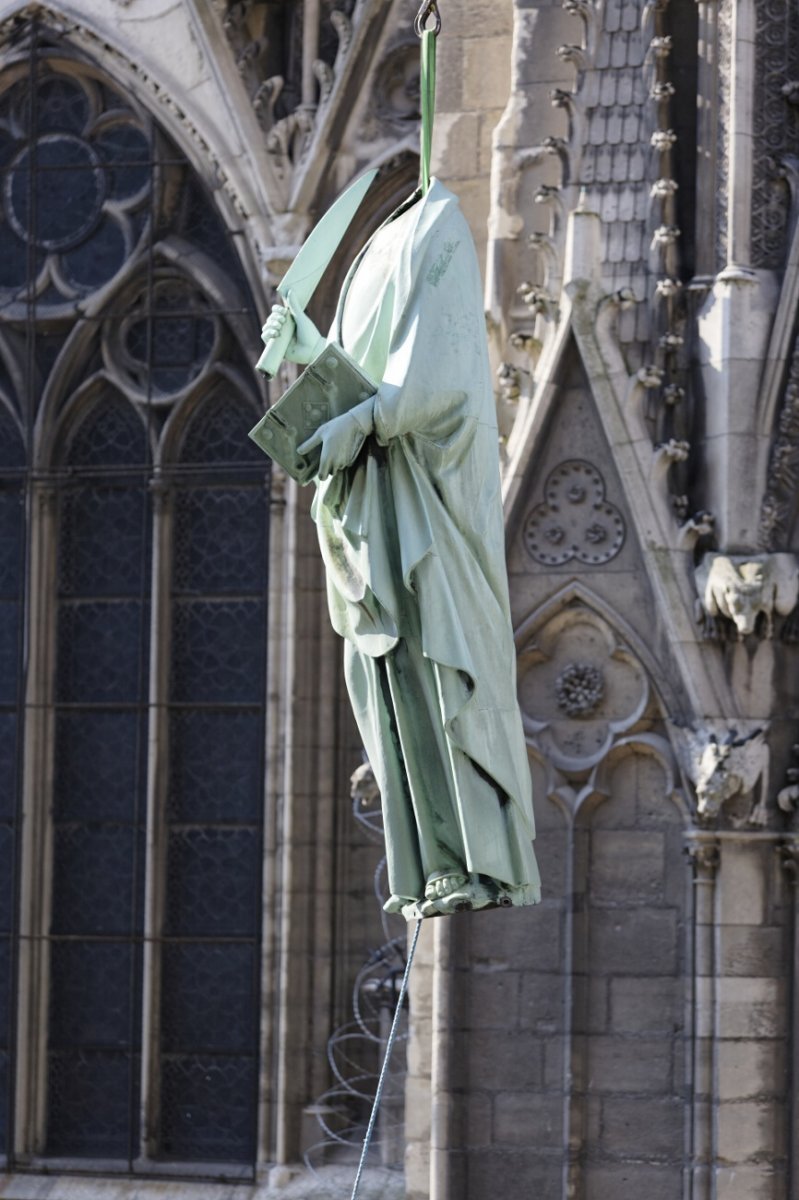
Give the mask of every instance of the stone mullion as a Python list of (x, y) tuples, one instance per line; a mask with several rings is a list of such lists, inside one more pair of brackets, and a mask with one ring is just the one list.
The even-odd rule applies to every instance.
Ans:
[(266, 669), (264, 819), (261, 955), (261, 1009), (259, 1066), (260, 1074), (257, 1144), (257, 1170), (262, 1171), (275, 1156), (275, 1133), (279, 1100), (275, 1093), (273, 1065), (276, 1061), (278, 1000), (277, 973), (279, 942), (279, 817), (284, 799), (284, 780), (289, 709), (286, 698), (291, 695), (291, 643), (288, 626), (290, 619), (290, 583), (293, 548), (290, 541), (297, 490), (280, 467), (273, 463), (267, 485), (269, 489), (269, 531)]
[(717, 1135), (714, 1107), (716, 1089), (717, 1009), (716, 876), (720, 861), (719, 841), (714, 834), (694, 831), (689, 836), (687, 851), (693, 867), (694, 898), (692, 919), (691, 1042), (691, 1085), (689, 1192), (691, 1200), (711, 1200), (714, 1195), (714, 1166), (717, 1155)]
[(14, 1153), (18, 1160), (42, 1154), (46, 1138), (47, 1088), (47, 1047), (49, 1004), (49, 935), (52, 884), (52, 812), (56, 627), (56, 542), (57, 512), (55, 488), (50, 480), (32, 484), (28, 505), (29, 547), (27, 585), (25, 722), (23, 756), (22, 832), (19, 867), (20, 883), (15, 1102)]
[(171, 631), (171, 588), (174, 530), (174, 491), (158, 479), (153, 485), (153, 530), (149, 688), (144, 921), (142, 1022), (140, 1156), (145, 1163), (157, 1155), (160, 1124), (160, 1034), (161, 944), (166, 886), (166, 808), (168, 781), (169, 676)]
[(790, 1044), (788, 1050), (788, 1077), (786, 1082), (787, 1166), (788, 1174), (785, 1191), (787, 1197), (795, 1197), (799, 1192), (799, 1101), (796, 1094), (799, 1083), (799, 836), (794, 835), (783, 842), (779, 849), (784, 874), (790, 895), (790, 908), (788, 918), (790, 934), (790, 962), (788, 966), (790, 997), (787, 1018)]
[(337, 791), (347, 786), (336, 778), (339, 730), (326, 720), (341, 689), (341, 642), (330, 626), (317, 541), (305, 504), (292, 503), (287, 517), (292, 529), (287, 533), (285, 638), (290, 658), (286, 674), (284, 751), (276, 846), (279, 880), (275, 888), (276, 970), (274, 985), (275, 1107), (273, 1160), (280, 1166), (298, 1160), (303, 1148), (303, 1109), (329, 1085), (326, 1060), (311, 1049), (322, 1045), (330, 1030), (332, 961), (317, 950), (328, 942), (335, 896), (335, 816)]

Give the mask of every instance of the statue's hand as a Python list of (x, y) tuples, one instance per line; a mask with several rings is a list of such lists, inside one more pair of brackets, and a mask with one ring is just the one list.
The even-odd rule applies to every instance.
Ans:
[(359, 453), (365, 439), (366, 432), (351, 411), (334, 418), (324, 424), (308, 439), (298, 447), (299, 453), (306, 453), (321, 445), (321, 455), (318, 478), (323, 481), (336, 472), (342, 470), (351, 464)]
[(286, 297), (286, 306), (274, 305), (262, 331), (262, 338), (265, 342), (278, 337), (284, 329), (287, 320), (294, 326), (294, 332), (285, 355), (286, 359), (302, 364), (310, 363), (322, 351), (326, 342), (313, 322), (294, 302), (290, 291)]

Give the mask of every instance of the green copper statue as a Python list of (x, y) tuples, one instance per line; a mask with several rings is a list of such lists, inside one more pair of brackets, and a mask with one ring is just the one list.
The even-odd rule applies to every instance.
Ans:
[(530, 905), (539, 900), (529, 768), (515, 689), (515, 656), (509, 611), (498, 459), (498, 438), (483, 322), (480, 279), (472, 238), (456, 198), (434, 178), (425, 194), (417, 192), (381, 226), (349, 269), (329, 336), (324, 339), (288, 293), (287, 306), (275, 306), (264, 329), (264, 339), (286, 337), (286, 322), (294, 329), (287, 356), (298, 363), (310, 363), (335, 341), (375, 384), (375, 394), (327, 420), (299, 450), (321, 452), (313, 511), (325, 565), (331, 621), (345, 641), (346, 680), (358, 726), (382, 796), (391, 896), (384, 907), (412, 918), (501, 905)]

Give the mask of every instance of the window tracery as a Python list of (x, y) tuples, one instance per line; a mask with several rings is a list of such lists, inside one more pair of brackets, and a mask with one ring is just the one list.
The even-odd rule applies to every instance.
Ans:
[[(116, 1161), (120, 1170), (139, 1171), (163, 1159), (254, 1165), (257, 1111), (264, 744), (268, 470), (246, 435), (261, 409), (246, 350), (258, 341), (252, 301), (237, 249), (185, 157), (153, 120), (97, 70), (34, 22), (15, 42), (15, 61), (0, 74), (0, 239), (0, 382), (11, 407), (0, 398), (0, 1156), (14, 1111), (16, 1063), (44, 1050), (48, 1070), (36, 1106), (46, 1117), (22, 1132), (30, 1153), (69, 1159)], [(5, 965), (12, 952), (14, 876), (12, 858), (22, 794), (17, 754), (22, 676), (23, 491), (39, 488), (56, 496), (50, 520), (29, 505), (43, 549), (44, 618), (54, 627), (54, 660), (36, 643), (43, 689), (30, 712), (40, 755), (51, 757), (52, 792), (36, 798), (52, 844), (51, 905), (35, 936), (38, 972), (49, 984), (39, 1008), (48, 1018), (24, 1046), (11, 1039), (12, 990)], [(35, 448), (35, 476), (25, 464), (16, 418)], [(143, 1096), (151, 1129), (146, 1142), (138, 1120)], [(163, 861), (153, 855), (156, 827), (165, 840)], [(145, 878), (163, 900), (145, 906)], [(157, 1044), (145, 1044), (143, 1029), (161, 1027)], [(19, 997), (34, 985), (34, 972), (19, 982)]]

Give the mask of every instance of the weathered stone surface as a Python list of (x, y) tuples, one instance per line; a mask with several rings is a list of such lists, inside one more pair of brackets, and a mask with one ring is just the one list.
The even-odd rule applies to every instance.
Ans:
[(463, 45), (463, 102), (465, 108), (481, 110), (485, 108), (502, 109), (508, 99), (511, 40), (509, 36), (502, 34), (464, 40)]
[(476, 1031), (468, 1040), (468, 1055), (461, 1056), (454, 1065), (455, 1087), (468, 1088), (475, 1086), (490, 1090), (537, 1088), (543, 1083), (543, 1063), (544, 1041), (528, 1033), (499, 1031)]
[(682, 979), (670, 977), (642, 978), (620, 976), (610, 980), (610, 1005), (613, 1030), (631, 1033), (673, 1033), (681, 1029), (684, 1018), (684, 983)]
[(594, 909), (590, 916), (592, 962), (599, 973), (618, 974), (662, 975), (673, 973), (677, 967), (677, 929), (676, 912), (668, 910), (606, 910)]
[(606, 1153), (613, 1157), (647, 1158), (652, 1160), (667, 1159), (676, 1163), (682, 1159), (683, 1107), (679, 1100), (633, 1099), (607, 1096), (602, 1101), (602, 1119), (601, 1146)]
[(587, 1085), (590, 1090), (600, 1092), (637, 1093), (668, 1093), (671, 1087), (672, 1075), (672, 1048), (670, 1042), (664, 1038), (656, 1041), (627, 1038), (591, 1036), (587, 1038), (588, 1072)]
[(484, 1029), (493, 1028), (506, 1031), (517, 1027), (519, 1015), (519, 997), (521, 978), (519, 971), (474, 971), (468, 981), (468, 1011), (463, 1015), (468, 1029)]
[(751, 846), (741, 845), (724, 845), (723, 858), (717, 881), (720, 906), (724, 922), (733, 925), (761, 925), (766, 919), (767, 882), (768, 878), (763, 869), (763, 848), (756, 844)]
[(671, 1168), (637, 1163), (626, 1163), (618, 1166), (601, 1166), (588, 1164), (585, 1174), (586, 1200), (638, 1200), (680, 1200), (683, 1194), (680, 1173)]
[(783, 981), (767, 978), (722, 978), (717, 981), (719, 1012), (719, 1036), (726, 1038), (745, 1037), (758, 1038), (778, 1037), (784, 1031), (785, 1009), (785, 987)]
[(725, 976), (781, 976), (784, 969), (786, 942), (785, 933), (781, 928), (767, 927), (725, 925), (720, 932), (719, 938), (721, 951), (721, 971)]
[(466, 1179), (466, 1200), (483, 1200), (487, 1197), (515, 1193), (544, 1196), (557, 1195), (561, 1172), (559, 1156), (553, 1155), (547, 1156), (546, 1152), (497, 1150), (479, 1155), (469, 1155)]
[(715, 1172), (716, 1194), (718, 1200), (768, 1200), (785, 1194), (785, 1171), (770, 1164), (764, 1163), (756, 1165), (745, 1164), (732, 1167), (719, 1167)]
[(784, 1094), (788, 1064), (786, 1060), (783, 1042), (775, 1040), (735, 1040), (721, 1039), (717, 1045), (718, 1067), (718, 1087), (720, 1100), (741, 1100), (764, 1096), (778, 1096)]
[(557, 1091), (547, 1092), (499, 1092), (494, 1099), (493, 1135), (496, 1142), (523, 1145), (558, 1145), (562, 1139), (563, 1121), (563, 1094)]
[(664, 878), (664, 837), (662, 833), (610, 831), (595, 830), (591, 839), (591, 864), (590, 883), (592, 899), (599, 902), (624, 898), (624, 902), (655, 902), (662, 897)]
[(718, 1131), (718, 1155), (724, 1164), (741, 1163), (757, 1159), (772, 1162), (785, 1153), (785, 1116), (782, 1106), (774, 1103), (750, 1101), (722, 1102), (717, 1109)]

